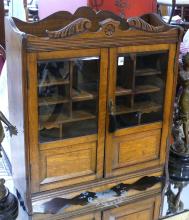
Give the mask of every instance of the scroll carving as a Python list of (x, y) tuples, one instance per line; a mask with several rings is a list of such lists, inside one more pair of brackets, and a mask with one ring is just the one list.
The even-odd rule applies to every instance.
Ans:
[(164, 31), (165, 27), (164, 25), (158, 26), (157, 27), (152, 25), (151, 25), (142, 19), (143, 18), (137, 17), (133, 17), (135, 18), (131, 18), (127, 20), (128, 23), (130, 27), (131, 27), (142, 30), (148, 32), (160, 32)]
[(57, 31), (46, 31), (48, 35), (49, 38), (64, 38), (81, 33), (83, 33), (87, 31), (92, 27), (92, 23), (89, 19), (83, 18), (78, 18), (78, 19), (72, 22), (63, 28)]

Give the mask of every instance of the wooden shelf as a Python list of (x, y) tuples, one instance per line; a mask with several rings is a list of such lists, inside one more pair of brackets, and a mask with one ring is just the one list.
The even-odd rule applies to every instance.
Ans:
[(140, 85), (136, 86), (135, 90), (135, 94), (149, 93), (156, 92), (160, 91), (160, 88), (156, 86), (152, 85)]
[(75, 101), (80, 101), (91, 100), (96, 99), (96, 94), (94, 93), (88, 92), (83, 90), (79, 91), (78, 91), (74, 89), (72, 89), (72, 100)]
[(152, 85), (139, 85), (138, 87), (137, 85), (134, 92), (132, 89), (126, 89), (122, 87), (117, 87), (116, 90), (115, 95), (117, 96), (121, 96), (133, 94), (138, 94), (149, 93), (156, 92), (160, 91), (160, 88), (156, 86)]
[(126, 89), (122, 87), (118, 86), (117, 85), (115, 95), (118, 96), (127, 95), (132, 94), (132, 90), (130, 89)]
[(69, 80), (55, 79), (56, 80), (52, 80), (49, 82), (42, 82), (44, 83), (40, 82), (39, 83), (38, 87), (41, 88), (41, 87), (54, 86), (68, 84), (71, 82)]
[[(91, 119), (95, 119), (96, 117), (97, 116), (93, 114), (86, 111), (73, 111), (72, 113), (72, 117), (68, 117), (70, 116), (64, 114), (60, 114), (56, 115), (57, 114), (52, 115), (48, 121), (46, 122), (42, 122), (45, 120), (41, 120), (40, 125), (40, 130), (44, 128), (50, 129), (51, 128), (56, 127), (61, 124), (73, 122), (85, 120)], [(42, 116), (38, 117), (42, 119), (46, 116), (44, 115)]]
[(141, 103), (136, 103), (135, 102), (134, 107), (130, 108), (132, 107), (127, 107), (122, 105), (116, 106), (116, 113), (114, 114), (118, 115), (128, 113), (137, 112), (146, 113), (155, 112), (159, 111), (162, 107), (161, 105), (157, 104), (154, 102), (139, 102)]
[(68, 103), (69, 101), (69, 99), (61, 96), (57, 97), (49, 97), (39, 98), (39, 102), (38, 105), (41, 106), (52, 105), (57, 104)]
[(149, 68), (145, 68), (147, 69), (140, 69), (136, 70), (135, 75), (138, 76), (148, 76), (153, 75), (162, 74), (160, 70)]

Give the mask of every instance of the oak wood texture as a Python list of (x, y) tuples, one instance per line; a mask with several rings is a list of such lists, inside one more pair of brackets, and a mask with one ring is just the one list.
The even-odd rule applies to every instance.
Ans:
[[(177, 64), (179, 44), (183, 31), (179, 27), (167, 25), (154, 14), (146, 15), (137, 20), (138, 24), (133, 20), (127, 21), (109, 12), (102, 12), (96, 13), (90, 9), (85, 7), (77, 10), (73, 15), (68, 12), (58, 12), (41, 21), (32, 24), (26, 23), (15, 18), (6, 18), (6, 35), (8, 70), (8, 80), (10, 111), (10, 120), (18, 129), (19, 135), (11, 139), (12, 149), (15, 185), (24, 201), (28, 212), (32, 213), (34, 205), (38, 202), (59, 196), (71, 196), (89, 190), (101, 191), (116, 183), (131, 182), (145, 175), (162, 175), (165, 163), (167, 140), (170, 130), (171, 112), (178, 68)], [(129, 89), (116, 86), (117, 54), (143, 53), (156, 51), (168, 51), (168, 64), (163, 115), (163, 120), (157, 122), (115, 130), (114, 134), (109, 132), (109, 103), (119, 97), (130, 96), (159, 92), (160, 88), (149, 84)], [(58, 121), (39, 122), (38, 108), (44, 106), (44, 99), (38, 98), (38, 89), (56, 85), (69, 87), (71, 101), (66, 98), (54, 97), (47, 97), (45, 101), (51, 104), (64, 103), (71, 109), (74, 102), (79, 104), (87, 100), (93, 101), (98, 99), (98, 131), (94, 134), (48, 142), (39, 142), (39, 133), (44, 127), (49, 129), (53, 127), (60, 129), (60, 134), (64, 124), (89, 119), (93, 119), (97, 116), (84, 111), (73, 112), (66, 118), (64, 112)], [(70, 85), (72, 78), (58, 81), (57, 80), (47, 81), (42, 85), (38, 83), (37, 61), (60, 60), (64, 59), (96, 56), (100, 57), (100, 74), (98, 94), (87, 92), (83, 90), (78, 94)], [(137, 110), (142, 112), (157, 111), (163, 106), (150, 103), (139, 103), (135, 106), (132, 98), (131, 107), (117, 108), (114, 115), (129, 113)], [(161, 184), (154, 188), (140, 193), (135, 190), (124, 202), (141, 201), (146, 197), (159, 194), (161, 189)], [(96, 212), (95, 207), (84, 207), (76, 206), (63, 216), (71, 218), (75, 215)], [(73, 25), (78, 18), (83, 18), (89, 20), (91, 25), (83, 31), (76, 32)], [(71, 30), (65, 38), (49, 38), (45, 30), (56, 32), (61, 29)], [(136, 77), (143, 77), (161, 74), (157, 69), (150, 68), (136, 71)], [(61, 220), (62, 216), (50, 215), (41, 216), (35, 213), (32, 218), (37, 220), (50, 219)], [(100, 214), (92, 214), (87, 215), (85, 219), (100, 219)], [(147, 219), (150, 212), (143, 210), (139, 208), (138, 215), (143, 212)], [(146, 207), (157, 210), (160, 205), (148, 206), (148, 201)], [(135, 207), (131, 205), (123, 216), (127, 216), (130, 208)], [(108, 207), (104, 206), (97, 210), (103, 210)], [(137, 214), (132, 213), (132, 217), (136, 218)], [(151, 203), (156, 204), (154, 197)], [(113, 218), (116, 219), (117, 210)], [(72, 66), (69, 71), (74, 71)], [(109, 208), (113, 206), (108, 204)]]
[(103, 220), (140, 220), (158, 220), (159, 218), (159, 210), (155, 207), (159, 207), (160, 199), (160, 197), (158, 196), (153, 198), (152, 198), (141, 201), (131, 204), (126, 205), (121, 207), (108, 210), (103, 213)]
[(50, 38), (63, 38), (71, 36), (77, 34), (82, 33), (88, 31), (91, 27), (92, 25), (90, 20), (83, 18), (78, 18), (78, 19), (69, 24), (60, 30), (56, 31), (48, 31), (47, 29), (47, 33)]
[[(77, 215), (74, 217), (69, 217), (65, 219), (74, 220), (99, 220), (103, 219), (101, 217), (101, 212), (93, 212), (93, 213), (77, 216)], [(40, 216), (39, 218), (33, 218), (36, 220), (41, 220)], [(66, 218), (61, 218), (60, 216), (59, 220), (63, 220)]]

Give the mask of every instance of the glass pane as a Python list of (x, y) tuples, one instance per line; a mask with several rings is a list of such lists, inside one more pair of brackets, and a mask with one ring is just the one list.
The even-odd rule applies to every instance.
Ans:
[(84, 57), (86, 58), (64, 59), (60, 60), (40, 61), (38, 63), (38, 101), (39, 123), (39, 140), (41, 143), (51, 141), (93, 134), (97, 133), (98, 127), (97, 123), (98, 121), (98, 92), (100, 69), (100, 61), (99, 57)]
[(117, 126), (118, 128), (122, 128), (144, 124), (153, 122), (162, 121), (163, 117), (163, 109), (164, 97), (166, 78), (168, 59), (168, 50), (163, 52), (137, 53), (120, 55), (118, 56), (117, 65), (117, 74), (115, 106), (115, 111)]

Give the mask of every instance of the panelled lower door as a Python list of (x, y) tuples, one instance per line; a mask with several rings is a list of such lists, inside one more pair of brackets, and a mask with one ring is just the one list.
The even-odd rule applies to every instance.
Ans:
[(103, 213), (103, 220), (157, 220), (159, 219), (159, 215), (160, 209), (159, 211), (160, 205), (160, 200), (161, 202), (160, 196), (155, 196), (157, 197), (146, 199), (141, 200), (143, 201), (139, 201), (134, 203), (121, 206), (117, 208), (115, 208), (108, 210)]
[(108, 53), (107, 49), (90, 49), (86, 51), (81, 50), (73, 51), (49, 52), (31, 53), (28, 58), (29, 90), (28, 94), (29, 102), (29, 134), (31, 173), (31, 182), (32, 192), (37, 192), (82, 183), (101, 178), (103, 174), (104, 144), (106, 108), (106, 93), (107, 83)]
[(164, 163), (170, 116), (170, 111), (172, 103), (172, 98), (174, 74), (173, 75), (174, 60), (171, 58), (175, 56), (175, 45), (159, 44), (161, 45), (129, 46), (130, 47), (112, 48), (110, 51), (110, 63), (109, 78), (108, 101), (109, 110), (107, 114), (106, 146), (105, 155), (106, 159), (105, 166), (105, 174), (107, 177), (125, 174), (152, 167), (159, 166)]

